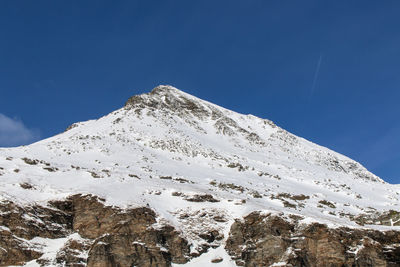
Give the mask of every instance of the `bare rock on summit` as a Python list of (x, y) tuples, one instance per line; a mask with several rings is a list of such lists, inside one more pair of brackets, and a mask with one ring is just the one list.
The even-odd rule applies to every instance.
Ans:
[(211, 116), (213, 110), (201, 103), (192, 99), (184, 93), (171, 86), (161, 85), (154, 88), (150, 93), (141, 95), (136, 95), (128, 99), (124, 107), (128, 109), (137, 108), (141, 108), (141, 109), (146, 107), (152, 110), (156, 110), (172, 112), (182, 117), (193, 116), (198, 119), (202, 119), (206, 117)]

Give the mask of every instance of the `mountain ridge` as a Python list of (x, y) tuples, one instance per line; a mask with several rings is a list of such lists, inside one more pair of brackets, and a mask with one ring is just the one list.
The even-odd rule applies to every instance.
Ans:
[[(400, 223), (398, 186), (388, 184), (356, 162), (345, 156), (296, 136), (277, 126), (273, 122), (250, 115), (243, 115), (190, 95), (171, 86), (160, 85), (150, 92), (129, 98), (123, 107), (101, 118), (71, 125), (66, 132), (30, 145), (16, 148), (0, 148), (0, 201), (5, 208), (10, 202), (21, 210), (34, 206), (44, 214), (48, 214), (55, 207), (60, 213), (68, 214), (60, 228), (68, 228), (71, 233), (79, 233), (88, 245), (86, 263), (90, 266), (91, 252), (104, 249), (99, 242), (105, 242), (99, 235), (115, 230), (118, 222), (111, 222), (99, 215), (88, 215), (90, 207), (126, 222), (127, 218), (123, 211), (147, 218), (153, 223), (148, 226), (143, 220), (143, 227), (153, 229), (151, 238), (130, 224), (126, 226), (139, 236), (152, 240), (137, 246), (162, 246), (154, 239), (161, 234), (165, 240), (179, 240), (179, 249), (168, 243), (166, 250), (173, 259), (167, 260), (165, 264), (184, 263), (194, 257), (221, 247), (233, 233), (230, 227), (245, 228), (236, 222), (251, 218), (262, 225), (264, 220), (274, 222), (274, 215), (288, 221), (291, 229), (303, 229), (301, 225), (324, 224), (333, 229), (343, 227), (384, 231), (397, 230)], [(82, 225), (65, 226), (65, 220), (83, 217), (90, 222), (97, 216), (107, 227), (101, 227), (93, 233), (86, 232)], [(240, 241), (231, 239), (229, 256), (239, 257)], [(233, 261), (222, 251), (225, 266), (233, 266), (243, 259)], [(29, 208), (28, 215), (37, 218)], [(162, 261), (164, 256), (157, 254), (156, 258)], [(126, 238), (116, 233), (113, 238)], [(258, 213), (257, 219), (248, 214)], [(90, 227), (97, 229), (94, 222)]]

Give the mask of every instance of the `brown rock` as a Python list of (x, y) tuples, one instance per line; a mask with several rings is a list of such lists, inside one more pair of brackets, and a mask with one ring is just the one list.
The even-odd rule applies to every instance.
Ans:
[[(21, 238), (29, 240), (35, 237), (54, 238), (66, 237), (75, 232), (79, 233), (84, 239), (80, 240), (69, 240), (57, 254), (56, 260), (58, 264), (77, 267), (86, 266), (170, 266), (171, 262), (180, 263), (186, 263), (189, 258), (190, 248), (186, 240), (182, 238), (176, 230), (171, 226), (166, 225), (155, 228), (156, 214), (150, 208), (140, 208), (124, 210), (104, 205), (101, 199), (91, 196), (75, 195), (63, 201), (53, 201), (48, 204), (53, 208), (37, 206), (22, 207), (10, 202), (0, 204), (0, 210), (3, 214), (0, 218), (0, 224), (3, 228), (0, 233), (0, 258), (0, 266), (20, 265), (25, 262), (39, 258), (41, 253), (29, 248), (29, 244), (24, 243)], [(37, 261), (43, 265), (49, 265), (56, 264), (42, 260)], [(82, 256), (88, 253), (87, 259)]]
[(245, 217), (244, 222), (238, 220), (232, 225), (229, 237), (226, 244), (226, 248), (231, 255), (233, 259), (237, 259), (239, 264), (240, 260), (245, 262), (245, 266), (268, 266), (279, 260), (290, 244), (289, 239), (294, 226), (279, 217), (267, 215), (261, 215), (257, 211)]
[(22, 241), (10, 232), (6, 230), (0, 230), (0, 266), (21, 265), (28, 261), (33, 259), (38, 258), (43, 254), (27, 247), (27, 244)]
[(82, 267), (86, 266), (86, 260), (87, 260), (84, 256), (84, 255), (90, 248), (92, 244), (92, 242), (88, 240), (87, 241), (75, 240), (69, 240), (65, 245), (57, 254), (56, 259), (57, 263), (62, 264), (66, 262), (67, 266), (74, 267)]
[(400, 266), (400, 249), (398, 245), (400, 237), (400, 232), (394, 231), (383, 232), (374, 230), (342, 228), (329, 228), (325, 225), (316, 223), (305, 226), (301, 225), (296, 222), (289, 222), (277, 216), (263, 215), (254, 211), (242, 220), (238, 220), (232, 225), (226, 247), (227, 251), (239, 266), (268, 266), (277, 262), (286, 262), (286, 266), (319, 267), (366, 267), (385, 266), (389, 267)]
[(213, 259), (212, 258), (211, 263), (219, 263), (223, 261), (223, 258), (218, 257)]

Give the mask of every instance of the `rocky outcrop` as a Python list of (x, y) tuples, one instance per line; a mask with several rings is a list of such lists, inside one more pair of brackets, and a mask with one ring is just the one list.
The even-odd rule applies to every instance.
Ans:
[(239, 266), (269, 266), (274, 264), (278, 266), (331, 267), (347, 267), (388, 266), (400, 266), (400, 232), (392, 231), (381, 232), (375, 230), (342, 228), (329, 228), (325, 225), (316, 223), (303, 225), (295, 220), (287, 220), (279, 216), (255, 212), (248, 215), (242, 220), (237, 220), (231, 227), (230, 234), (226, 244), (226, 249)]
[(93, 242), (92, 240), (88, 240), (80, 239), (76, 240), (72, 239), (72, 240), (67, 241), (60, 251), (59, 250), (56, 256), (56, 263), (60, 265), (64, 264), (71, 267), (80, 267), (87, 266), (86, 262), (87, 260), (87, 254)]
[[(191, 257), (200, 256), (190, 252), (190, 245), (172, 226), (159, 223), (154, 211), (146, 207), (123, 210), (119, 208), (105, 205), (102, 199), (88, 195), (74, 195), (65, 200), (51, 202), (45, 207), (37, 205), (23, 207), (11, 202), (0, 203), (1, 218), (0, 237), (0, 266), (21, 265), (33, 259), (43, 266), (102, 267), (116, 266), (167, 267), (174, 263), (187, 263)], [(276, 215), (253, 212), (241, 220), (237, 220), (232, 224), (225, 248), (239, 266), (254, 266), (351, 267), (369, 267), (379, 266), (392, 267), (400, 265), (400, 231), (380, 231), (367, 229), (331, 228), (319, 223), (302, 224), (299, 216)], [(57, 252), (55, 260), (46, 258), (37, 242), (38, 238), (42, 240), (61, 240), (64, 244)], [(199, 236), (211, 244), (221, 237), (218, 230)]]
[(35, 237), (50, 238), (52, 239), (64, 237), (70, 233), (72, 217), (61, 210), (38, 206), (34, 206), (22, 207), (10, 201), (0, 202), (0, 266), (17, 265), (22, 264), (33, 259), (39, 258), (43, 254), (36, 247), (28, 242)]
[[(65, 200), (49, 202), (49, 207), (36, 206), (22, 207), (10, 202), (0, 204), (0, 208), (3, 215), (0, 219), (1, 226), (0, 237), (0, 266), (20, 265), (31, 260), (35, 260), (44, 266), (55, 265), (100, 267), (105, 266), (170, 266), (172, 262), (179, 263), (186, 263), (189, 258), (190, 246), (171, 225), (157, 224), (155, 212), (148, 208), (138, 208), (125, 210), (104, 205), (101, 199), (91, 196), (75, 195)], [(38, 237), (53, 239), (58, 238), (66, 238), (65, 244), (57, 254), (56, 262), (50, 262), (44, 258), (40, 258), (43, 254), (38, 246), (31, 240)], [(68, 237), (78, 233), (79, 239), (68, 239)]]
[(353, 220), (358, 224), (360, 225), (371, 224), (379, 225), (394, 226), (400, 226), (400, 212), (393, 210), (388, 210), (390, 211), (381, 212), (375, 211), (368, 214), (363, 214), (350, 218)]
[(32, 259), (38, 258), (43, 254), (39, 252), (26, 246), (25, 242), (16, 238), (7, 228), (2, 228), (0, 231), (0, 266), (19, 265), (24, 263)]
[(49, 207), (33, 206), (22, 207), (12, 202), (4, 202), (0, 204), (0, 225), (6, 228), (15, 235), (24, 239), (30, 239), (34, 237), (53, 238), (58, 238), (66, 236), (71, 228), (72, 216), (60, 210)]
[[(213, 105), (191, 96), (171, 86), (163, 85), (155, 87), (149, 94), (136, 95), (129, 98), (125, 104), (125, 109), (130, 110), (134, 110), (137, 115), (140, 115), (145, 108), (151, 111), (146, 114), (148, 115), (159, 116), (154, 113), (154, 111), (162, 112), (169, 117), (171, 113), (178, 115), (181, 118), (187, 123), (201, 132), (207, 133), (203, 128), (199, 127), (197, 120), (212, 120), (217, 133), (229, 136), (235, 136), (239, 133), (243, 135), (245, 139), (254, 144), (261, 145), (265, 145), (265, 141), (256, 133), (242, 127), (234, 120), (226, 115), (219, 109)], [(276, 127), (274, 123), (268, 120), (264, 120), (264, 124), (268, 124), (272, 127)]]

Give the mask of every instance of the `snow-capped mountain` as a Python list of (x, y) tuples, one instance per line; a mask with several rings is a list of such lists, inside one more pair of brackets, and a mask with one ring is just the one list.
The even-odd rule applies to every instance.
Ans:
[[(179, 265), (192, 266), (212, 264), (216, 266), (273, 266), (294, 266), (294, 245), (286, 244), (282, 253), (260, 260), (239, 254), (248, 250), (248, 244), (236, 245), (233, 229), (257, 213), (263, 223), (273, 216), (294, 224), (293, 229), (299, 229), (317, 223), (326, 225), (327, 229), (374, 229), (378, 232), (398, 230), (400, 186), (386, 183), (356, 162), (340, 154), (289, 133), (268, 120), (231, 111), (185, 93), (171, 86), (157, 86), (150, 93), (131, 97), (122, 108), (99, 119), (73, 124), (63, 133), (28, 146), (0, 149), (0, 199), (3, 213), (19, 213), (22, 221), (13, 226), (10, 219), (1, 219), (2, 235), (10, 237), (10, 242), (0, 242), (3, 249), (13, 240), (31, 251), (18, 261), (12, 261), (10, 252), (0, 254), (0, 265), (68, 265), (70, 243), (79, 244), (73, 248), (79, 252), (73, 266), (156, 266), (155, 262), (161, 266)], [(110, 245), (118, 242), (104, 239), (116, 237), (112, 233), (121, 224), (131, 220), (127, 213), (141, 209), (142, 214), (152, 214), (143, 229), (154, 229), (155, 240), (150, 242), (144, 232), (134, 234), (129, 246), (136, 252), (138, 247), (158, 249), (161, 255), (143, 257), (148, 251), (135, 255)], [(346, 247), (355, 262), (361, 246), (369, 248), (361, 238)], [(15, 230), (23, 228), (26, 233), (33, 223), (36, 228), (31, 234), (24, 235)], [(54, 212), (61, 216), (68, 215), (71, 221), (54, 219)], [(117, 258), (127, 253), (132, 256), (130, 261)], [(398, 255), (398, 248), (391, 239), (390, 244)], [(113, 215), (116, 219), (115, 225), (109, 221)], [(98, 223), (93, 227), (90, 217)], [(55, 228), (60, 234), (50, 234)], [(322, 264), (300, 266), (329, 266)], [(166, 234), (166, 226), (173, 229)], [(257, 247), (250, 255), (257, 255)], [(300, 232), (293, 230), (290, 236)], [(176, 248), (176, 243), (185, 244)], [(111, 225), (105, 231), (104, 225)]]

